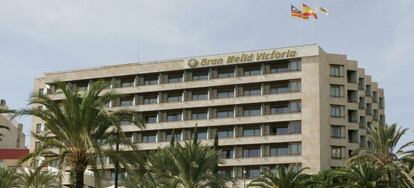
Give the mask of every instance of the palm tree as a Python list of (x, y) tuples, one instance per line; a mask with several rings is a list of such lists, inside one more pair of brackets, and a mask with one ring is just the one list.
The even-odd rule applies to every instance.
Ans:
[(276, 166), (276, 167), (272, 174), (272, 171), (268, 169), (262, 169), (264, 170), (261, 176), (254, 179), (248, 184), (248, 187), (252, 187), (273, 188), (300, 188), (305, 187), (306, 180), (308, 176), (309, 175), (302, 174), (303, 171), (308, 168), (303, 168), (299, 169), (292, 166), (290, 166), (287, 168), (283, 166)]
[(368, 130), (368, 139), (373, 147), (368, 148), (365, 152), (359, 152), (359, 154), (352, 158), (351, 157), (351, 161), (366, 160), (371, 160), (375, 162), (380, 166), (387, 166), (388, 170), (387, 173), (387, 177), (389, 181), (400, 182), (407, 187), (414, 187), (414, 182), (413, 178), (409, 174), (409, 163), (412, 163), (414, 158), (414, 150), (408, 149), (410, 147), (414, 145), (414, 141), (409, 142), (402, 145), (401, 147), (397, 148), (398, 143), (399, 144), (401, 137), (405, 135), (408, 129), (403, 129), (395, 124), (391, 125), (381, 125), (375, 128), (371, 127)]
[(23, 184), (24, 188), (56, 188), (60, 187), (58, 179), (59, 179), (59, 176), (51, 173), (49, 172), (41, 172), (41, 168), (37, 168), (36, 170), (26, 169), (24, 169), (22, 175), (21, 173), (21, 177)]
[[(377, 165), (375, 162), (369, 161), (358, 161), (345, 168), (340, 169), (336, 172), (342, 179), (344, 181), (338, 184), (342, 187), (357, 188), (377, 188), (394, 187), (394, 184), (390, 182), (385, 180), (386, 174), (388, 169), (386, 167)], [(396, 188), (400, 186), (395, 186)]]
[(222, 160), (219, 157), (219, 152), (214, 147), (202, 145), (197, 138), (197, 128), (195, 128), (192, 139), (183, 143), (176, 142), (172, 139), (170, 146), (167, 147), (156, 152), (156, 154), (151, 156), (149, 159), (148, 167), (162, 185), (159, 187), (175, 187), (194, 188), (205, 187), (209, 185), (213, 185), (219, 187), (223, 181), (215, 172), (217, 164), (221, 164)]
[(322, 171), (321, 171), (317, 174), (312, 176), (309, 178), (307, 183), (313, 186), (310, 187), (317, 188), (332, 188), (337, 187), (340, 180), (340, 179), (334, 170), (324, 170)]
[(20, 185), (20, 178), (18, 174), (16, 173), (16, 169), (12, 168), (8, 168), (0, 167), (0, 187), (5, 188), (12, 188), (19, 187)]
[[(124, 135), (122, 129), (121, 122), (127, 116), (131, 118), (134, 112), (129, 110), (111, 111), (104, 107), (111, 101), (119, 97), (118, 95), (112, 92), (104, 92), (108, 84), (102, 81), (98, 81), (91, 84), (89, 90), (83, 93), (79, 93), (76, 89), (71, 88), (60, 82), (56, 83), (59, 93), (64, 95), (64, 100), (59, 102), (46, 95), (34, 93), (29, 100), (29, 104), (38, 106), (41, 105), (46, 109), (33, 108), (21, 110), (17, 112), (17, 116), (30, 115), (40, 118), (44, 121), (46, 129), (48, 130), (46, 134), (38, 133), (32, 133), (33, 138), (43, 143), (31, 153), (22, 159), (22, 163), (28, 161), (35, 161), (41, 156), (47, 156), (52, 160), (56, 160), (60, 161), (58, 169), (62, 170), (67, 167), (70, 167), (72, 174), (71, 179), (77, 188), (83, 187), (84, 181), (84, 172), (89, 165), (95, 176), (95, 184), (99, 186), (102, 173), (98, 168), (104, 169), (104, 164), (98, 165), (99, 161), (103, 161), (104, 158), (108, 158), (114, 161), (118, 161), (122, 166), (128, 170), (134, 160), (135, 152), (117, 152), (112, 146), (119, 143), (129, 149), (135, 150), (136, 148)], [(134, 124), (140, 127), (144, 126), (139, 119), (132, 120), (128, 119)]]

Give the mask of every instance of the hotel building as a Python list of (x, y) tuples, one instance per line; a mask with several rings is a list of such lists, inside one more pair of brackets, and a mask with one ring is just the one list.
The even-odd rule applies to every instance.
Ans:
[[(306, 45), (281, 48), (260, 50), (150, 62), (126, 64), (60, 72), (46, 73), (44, 77), (35, 80), (35, 89), (59, 101), (63, 97), (55, 92), (54, 81), (59, 80), (81, 91), (86, 90), (92, 82), (102, 79), (111, 82), (111, 90), (123, 95), (109, 104), (110, 108), (129, 108), (140, 112), (131, 118), (142, 118), (146, 123), (146, 128), (142, 130), (125, 122), (122, 129), (141, 150), (152, 150), (168, 145), (170, 139), (174, 136), (176, 140), (185, 140), (191, 137), (194, 126), (198, 125), (198, 138), (207, 144), (212, 144), (214, 136), (218, 134), (222, 157), (225, 163), (220, 166), (220, 173), (243, 179), (250, 179), (259, 175), (262, 168), (271, 168), (277, 165), (294, 165), (311, 168), (306, 172), (316, 173), (320, 170), (344, 166), (345, 160), (351, 156), (353, 151), (362, 147), (369, 147), (370, 143), (367, 139), (367, 127), (376, 126), (385, 122), (384, 107), (384, 92), (358, 64), (356, 60), (349, 60), (346, 55), (327, 53), (317, 45)], [(33, 117), (33, 132), (43, 132), (43, 122)], [(32, 139), (32, 149), (41, 143)], [(107, 178), (111, 177), (110, 169)]]

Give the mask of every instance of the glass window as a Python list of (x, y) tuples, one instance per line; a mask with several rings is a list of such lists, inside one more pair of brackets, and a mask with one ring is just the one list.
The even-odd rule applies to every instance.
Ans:
[(253, 147), (243, 148), (243, 157), (260, 157), (261, 153), (259, 145), (258, 147)]
[(301, 121), (293, 121), (289, 123), (289, 134), (297, 134), (301, 133)]
[(42, 130), (42, 124), (36, 124), (36, 133), (40, 133)]
[(222, 110), (218, 110), (217, 113), (217, 118), (223, 118), (234, 117), (234, 109), (220, 109)]
[(168, 93), (167, 96), (167, 102), (181, 102), (182, 100), (182, 93)]
[(260, 126), (255, 126), (251, 127), (244, 127), (243, 130), (243, 136), (260, 136), (261, 134), (261, 130)]
[(221, 157), (224, 158), (233, 158), (233, 149), (231, 148), (224, 148), (226, 149), (222, 149), (221, 152)]
[(168, 79), (167, 80), (168, 83), (173, 83), (182, 82), (183, 74), (181, 73), (171, 73), (167, 75)]
[(244, 107), (243, 110), (243, 116), (257, 116), (261, 115), (261, 107), (259, 106), (255, 107)]
[(159, 96), (155, 95), (144, 95), (144, 104), (156, 104), (157, 102), (157, 97)]
[(89, 83), (88, 85), (88, 82), (83, 82), (81, 83), (77, 83), (76, 86), (78, 91), (87, 91)]
[[(175, 130), (174, 133), (174, 139), (177, 141), (181, 141), (181, 131), (179, 130)], [(167, 132), (166, 137), (167, 141), (171, 141), (172, 135), (172, 130), (171, 132)]]
[(334, 159), (342, 159), (343, 154), (342, 153), (342, 148), (344, 147), (332, 146), (331, 147), (331, 157)]
[(289, 154), (296, 155), (301, 154), (301, 143), (292, 143), (288, 146), (290, 146), (290, 149), (291, 153)]
[(223, 69), (219, 69), (217, 70), (218, 74), (217, 77), (220, 78), (227, 78), (234, 77), (234, 72), (235, 72), (234, 68), (221, 68)]
[(224, 177), (231, 178), (233, 173), (231, 172), (233, 172), (232, 168), (222, 168), (217, 171), (217, 172), (220, 177)]
[(270, 89), (271, 94), (287, 93), (289, 91), (289, 87), (288, 85), (284, 85), (280, 84), (281, 85), (272, 85)]
[(192, 112), (191, 116), (192, 120), (202, 120), (207, 119), (207, 110), (203, 111), (196, 111)]
[(292, 71), (297, 71), (301, 70), (301, 62), (298, 60), (294, 60), (296, 61), (290, 61), (289, 64), (289, 70)]
[(152, 132), (146, 133), (144, 132), (142, 135), (142, 141), (143, 143), (147, 143), (156, 142), (156, 132)]
[(217, 98), (229, 98), (234, 97), (234, 88), (224, 88), (220, 89), (217, 89)]
[(182, 114), (180, 113), (167, 113), (167, 120), (168, 122), (175, 121), (181, 121), (181, 118)]
[(330, 76), (335, 77), (343, 77), (344, 75), (344, 66), (342, 65), (330, 65)]
[(259, 177), (261, 173), (260, 168), (256, 167), (258, 168), (247, 168), (246, 171), (246, 178), (250, 179), (254, 178)]
[(133, 104), (133, 98), (127, 97), (129, 98), (121, 98), (120, 101), (120, 106), (132, 106)]
[(256, 96), (261, 95), (261, 86), (253, 86), (255, 87), (250, 86), (252, 87), (247, 87), (243, 88), (243, 95), (246, 96)]
[(132, 121), (133, 123), (133, 117), (130, 115), (125, 115), (120, 118), (121, 119), (120, 124), (121, 125), (127, 125), (131, 124)]
[(157, 121), (157, 114), (152, 114), (154, 115), (149, 115), (145, 116), (145, 117), (144, 120), (145, 118), (145, 123), (156, 123)]
[(273, 156), (279, 156), (288, 155), (289, 153), (288, 145), (280, 145), (278, 146), (271, 146), (270, 151), (270, 155)]
[(234, 132), (233, 128), (219, 128), (218, 131), (218, 138), (232, 138), (233, 136), (233, 130)]
[(208, 129), (199, 129), (201, 130), (197, 130), (197, 138), (201, 140), (206, 139), (207, 139), (207, 133), (208, 135), (207, 130)]
[(121, 87), (124, 88), (128, 87), (132, 87), (134, 86), (134, 82), (135, 78), (124, 78), (122, 79), (121, 80)]
[(288, 72), (289, 69), (288, 64), (289, 63), (283, 62), (276, 62), (272, 64), (271, 64), (270, 68), (270, 72), (273, 73), (277, 73)]
[(300, 91), (301, 89), (301, 82), (299, 81), (291, 81), (289, 84), (289, 90), (292, 92)]
[(208, 78), (208, 72), (209, 74), (208, 70), (199, 70), (201, 71), (196, 71), (192, 72), (192, 80), (207, 80)]
[(255, 66), (252, 66), (244, 67), (244, 74), (242, 75), (246, 76), (259, 75), (261, 74), (261, 66), (259, 65)]
[(343, 97), (344, 95), (344, 86), (342, 85), (330, 85), (330, 93), (331, 97)]
[(192, 91), (192, 100), (207, 100), (208, 98), (208, 92), (207, 90), (205, 91)]
[(144, 76), (144, 85), (154, 85), (158, 84), (158, 75), (146, 75), (148, 76)]
[(289, 133), (288, 126), (286, 125), (284, 126), (272, 126), (270, 129), (272, 135), (280, 135), (287, 134)]
[(331, 117), (343, 117), (344, 106), (338, 105), (331, 105)]
[(279, 114), (288, 113), (289, 111), (288, 105), (286, 104), (279, 104), (277, 105), (272, 105), (270, 106), (271, 114)]
[(300, 112), (301, 110), (301, 103), (298, 101), (294, 101), (290, 102), (290, 104), (291, 112)]

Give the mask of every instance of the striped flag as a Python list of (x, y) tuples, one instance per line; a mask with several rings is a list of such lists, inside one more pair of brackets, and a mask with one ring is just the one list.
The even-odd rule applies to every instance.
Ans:
[(310, 17), (308, 16), (304, 16), (303, 12), (297, 8), (295, 6), (291, 5), (291, 16), (300, 18), (304, 19), (308, 19)]
[(318, 18), (316, 14), (312, 9), (312, 8), (303, 3), (302, 5), (303, 7), (303, 15), (309, 17), (313, 16), (315, 19), (319, 19)]

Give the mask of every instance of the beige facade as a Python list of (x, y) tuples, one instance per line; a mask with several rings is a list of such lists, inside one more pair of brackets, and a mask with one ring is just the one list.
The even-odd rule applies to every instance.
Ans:
[[(25, 136), (23, 132), (23, 125), (19, 123), (12, 119), (12, 116), (9, 114), (0, 114), (0, 125), (6, 126), (10, 129), (8, 130), (4, 129), (0, 129), (0, 134), (1, 132), (4, 136), (2, 137), (2, 141), (0, 141), (0, 149), (12, 149), (25, 148)], [(4, 109), (8, 109), (7, 105), (5, 100), (0, 100), (0, 107)]]
[[(352, 151), (360, 147), (367, 147), (366, 127), (375, 126), (385, 121), (384, 110), (384, 92), (357, 64), (355, 60), (348, 60), (345, 55), (328, 54), (317, 45), (307, 45), (289, 47), (160, 61), (109, 66), (71, 71), (48, 73), (43, 77), (36, 80), (35, 89), (58, 100), (62, 99), (61, 95), (55, 93), (53, 82), (57, 80), (63, 81), (80, 90), (87, 90), (91, 82), (101, 79), (110, 81), (112, 90), (124, 96), (109, 103), (109, 108), (131, 108), (139, 112), (134, 118), (142, 118), (147, 122), (146, 129), (142, 130), (131, 125), (123, 125), (124, 131), (141, 150), (153, 150), (167, 145), (172, 136), (179, 140), (187, 140), (197, 122), (199, 129), (198, 137), (206, 144), (212, 144), (214, 135), (218, 134), (224, 163), (220, 168), (220, 173), (231, 175), (236, 178), (247, 179), (258, 175), (262, 168), (271, 168), (277, 165), (293, 165), (310, 168), (308, 173), (315, 173), (320, 170), (343, 166), (346, 159), (350, 157)], [(43, 131), (43, 124), (39, 119), (33, 118), (33, 132)], [(32, 149), (38, 144), (37, 140), (32, 140)], [(172, 128), (175, 134), (171, 135)]]

